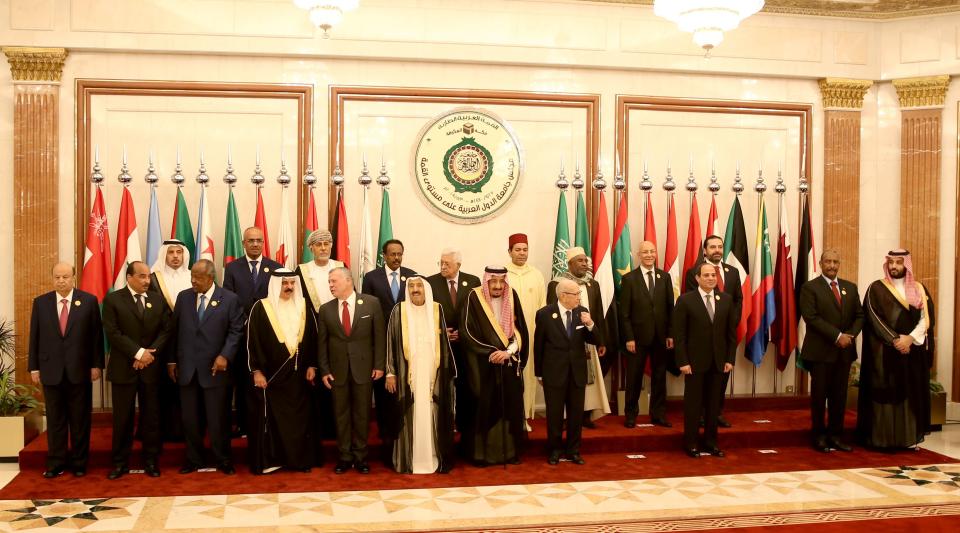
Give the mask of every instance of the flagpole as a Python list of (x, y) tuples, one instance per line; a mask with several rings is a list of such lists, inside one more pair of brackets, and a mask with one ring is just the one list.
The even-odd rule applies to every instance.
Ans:
[[(627, 184), (623, 176), (619, 170), (619, 158), (617, 164), (617, 172), (614, 179), (613, 185), (615, 193), (614, 194), (615, 223), (613, 232), (616, 233), (617, 224), (616, 224), (620, 207), (620, 202), (627, 198), (622, 196), (626, 193)], [(616, 384), (618, 393), (614, 395), (618, 410), (620, 405), (619, 391), (625, 390), (625, 384), (623, 378), (623, 349), (618, 349), (616, 355), (617, 357), (611, 382)], [(620, 237), (619, 235), (614, 235), (611, 241), (611, 260), (613, 260), (613, 252)], [(633, 253), (630, 249), (630, 244), (628, 241), (628, 253)], [(619, 291), (615, 278), (615, 289)]]
[[(735, 201), (739, 206), (739, 198), (744, 189), (741, 178), (740, 162), (738, 159), (736, 167), (734, 182), (731, 187), (732, 190), (735, 194)], [(729, 382), (730, 391), (729, 395), (732, 399), (735, 389), (735, 383), (736, 365), (730, 373)], [(746, 351), (746, 336), (744, 336), (744, 351)], [(749, 269), (749, 257), (745, 268)], [(743, 321), (743, 316), (741, 311), (740, 321)], [(744, 283), (743, 279), (740, 284)]]
[[(783, 221), (783, 199), (786, 191), (786, 187), (783, 181), (782, 172), (782, 168), (778, 168), (777, 182), (774, 189), (778, 196), (778, 221)], [(773, 373), (774, 377), (773, 381), (775, 394), (779, 394), (778, 364), (773, 364)], [(779, 246), (778, 248), (778, 254), (780, 253)], [(781, 231), (779, 227), (777, 231)], [(780, 258), (778, 256), (778, 263)]]
[[(763, 195), (767, 188), (767, 186), (764, 182), (762, 167), (762, 160), (758, 170), (757, 182), (753, 188), (758, 195), (760, 200), (758, 203), (758, 216), (757, 223), (762, 225), (763, 205)], [(755, 363), (752, 367), (752, 397), (756, 397), (756, 386), (757, 366)], [(763, 317), (761, 314), (760, 321), (760, 327), (763, 327)], [(762, 258), (756, 262), (761, 265), (763, 264)], [(768, 347), (765, 343), (763, 347), (764, 353)], [(763, 275), (762, 267), (759, 275)], [(760, 335), (759, 328), (756, 334)], [(752, 312), (756, 312), (755, 308)]]
[(362, 168), (360, 176), (358, 178), (358, 184), (361, 185), (363, 192), (361, 218), (360, 244), (358, 251), (357, 284), (360, 285), (368, 264), (371, 258), (367, 252), (367, 248), (371, 246), (372, 235), (370, 228), (368, 199), (369, 187), (373, 180), (369, 174), (366, 154), (362, 153)]

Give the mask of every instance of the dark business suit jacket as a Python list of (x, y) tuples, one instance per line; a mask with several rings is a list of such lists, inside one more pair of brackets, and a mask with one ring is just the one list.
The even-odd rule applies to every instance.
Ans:
[[(743, 300), (742, 283), (737, 269), (728, 263), (721, 262), (724, 278), (724, 293), (729, 294), (732, 298), (735, 310), (734, 313), (738, 318), (738, 322), (742, 311)], [(695, 266), (688, 270), (685, 275), (685, 283), (683, 292), (696, 291), (698, 284), (695, 276), (701, 262), (698, 262)]]
[[(178, 384), (187, 386), (195, 373), (201, 387), (207, 388), (228, 386), (231, 382), (229, 366), (238, 364), (235, 357), (243, 333), (244, 319), (242, 306), (235, 294), (217, 285), (214, 290), (202, 320), (198, 320), (197, 306), (198, 294), (192, 290), (185, 290), (178, 295), (173, 315), (173, 320), (177, 329), (176, 342), (176, 360), (167, 362), (177, 363), (179, 373)], [(210, 375), (215, 358), (222, 354), (228, 361), (228, 371)]]
[(99, 303), (94, 295), (74, 288), (65, 334), (61, 335), (59, 327), (59, 296), (54, 290), (34, 298), (31, 318), (28, 363), (29, 371), (40, 371), (40, 379), (44, 386), (56, 386), (65, 380), (73, 384), (90, 383), (90, 368), (104, 368), (104, 346)]
[(341, 314), (339, 300), (335, 298), (322, 305), (318, 317), (318, 366), (321, 377), (331, 373), (334, 378), (334, 385), (345, 384), (349, 374), (355, 384), (371, 383), (372, 370), (385, 370), (386, 329), (381, 304), (373, 295), (357, 293), (355, 308), (351, 321), (351, 333), (349, 337), (345, 334), (340, 318)]
[(250, 272), (250, 265), (245, 255), (227, 264), (224, 270), (224, 276), (222, 287), (236, 294), (243, 308), (244, 320), (245, 322), (255, 302), (267, 296), (269, 281), (273, 271), (283, 267), (279, 263), (263, 255), (259, 258), (258, 269), (258, 275), (255, 285)]
[(736, 337), (736, 328), (740, 317), (733, 313), (734, 305), (731, 297), (727, 294), (714, 291), (715, 316), (711, 323), (706, 306), (698, 289), (686, 292), (678, 298), (674, 309), (673, 328), (677, 367), (691, 365), (694, 374), (708, 371), (711, 367), (722, 373), (724, 363), (734, 364), (737, 344)]
[(670, 274), (660, 269), (654, 269), (654, 293), (650, 294), (644, 274), (639, 267), (622, 277), (619, 308), (621, 341), (623, 345), (629, 341), (634, 341), (640, 346), (662, 345), (671, 332), (671, 320), (674, 307), (674, 299), (672, 281)]
[(457, 286), (457, 305), (454, 306), (451, 299), (448, 281), (439, 273), (426, 278), (432, 289), (434, 301), (439, 303), (443, 309), (446, 322), (446, 326), (455, 330), (459, 329), (459, 319), (463, 306), (466, 302), (469, 291), (481, 285), (479, 277), (460, 271)]
[[(539, 309), (536, 314), (536, 326), (534, 338), (534, 354), (535, 376), (542, 378), (545, 387), (565, 387), (568, 375), (572, 375), (576, 387), (585, 387), (587, 378), (587, 358), (585, 354), (585, 342), (594, 343), (594, 336), (580, 320), (580, 312), (588, 312), (587, 308), (581, 305), (572, 310), (573, 335), (568, 338), (560, 309), (556, 302)], [(595, 321), (593, 330), (597, 330)]]
[[(161, 358), (161, 352), (173, 331), (172, 314), (161, 295), (147, 291), (144, 295), (145, 306), (142, 320), (129, 288), (125, 287), (106, 296), (103, 301), (103, 329), (110, 345), (110, 354), (107, 376), (111, 382), (119, 384), (131, 384), (141, 380), (146, 383), (155, 383), (165, 374), (164, 363)], [(133, 365), (136, 354), (141, 348), (156, 349), (154, 362), (142, 370), (134, 370)]]
[(836, 340), (842, 332), (857, 337), (861, 332), (864, 316), (857, 287), (854, 283), (838, 278), (838, 289), (841, 294), (842, 305), (838, 305), (833, 291), (823, 276), (818, 277), (803, 284), (799, 296), (799, 311), (806, 324), (806, 333), (802, 347), (802, 359), (815, 362), (851, 362), (857, 359), (856, 344), (852, 343), (848, 348), (842, 349), (835, 345)]
[[(587, 285), (587, 293), (588, 297), (586, 302), (581, 301), (581, 305), (584, 305), (590, 313), (595, 324), (593, 330), (593, 335), (595, 342), (590, 342), (596, 346), (607, 346), (608, 350), (617, 348), (615, 346), (611, 347), (608, 343), (610, 336), (609, 326), (603, 311), (602, 299), (599, 284), (594, 280)], [(546, 300), (548, 305), (557, 303), (556, 287), (558, 282), (555, 280), (549, 282), (547, 288)]]
[(401, 266), (399, 270), (400, 276), (398, 277), (399, 287), (398, 298), (394, 301), (390, 287), (390, 279), (388, 279), (385, 267), (379, 267), (370, 271), (363, 276), (361, 293), (374, 296), (379, 302), (381, 306), (381, 313), (383, 317), (389, 317), (394, 305), (405, 298), (405, 292), (406, 278), (417, 274), (416, 272), (408, 268)]

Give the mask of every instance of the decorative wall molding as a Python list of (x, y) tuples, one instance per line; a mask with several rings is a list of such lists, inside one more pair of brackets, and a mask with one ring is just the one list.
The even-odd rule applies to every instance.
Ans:
[(825, 109), (862, 109), (864, 96), (869, 89), (874, 83), (869, 80), (863, 80), (840, 78), (825, 78), (818, 81)]
[(65, 48), (12, 47), (3, 47), (2, 50), (7, 57), (11, 69), (13, 81), (45, 81), (60, 82), (63, 68), (68, 52)]
[(902, 108), (939, 107), (943, 107), (950, 80), (950, 75), (897, 79), (892, 82), (895, 88)]

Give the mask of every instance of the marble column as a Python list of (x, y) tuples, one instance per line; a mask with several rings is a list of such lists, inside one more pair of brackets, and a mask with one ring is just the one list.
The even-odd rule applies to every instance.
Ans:
[(842, 251), (843, 277), (855, 282), (857, 278), (859, 253), (859, 234), (861, 135), (861, 110), (865, 94), (872, 85), (872, 81), (835, 78), (826, 78), (819, 81), (824, 109), (824, 143), (823, 242), (822, 249), (834, 248)]
[(62, 48), (3, 47), (3, 51), (11, 67), (14, 96), (14, 188), (15, 194), (13, 219), (14, 253), (14, 291), (16, 343), (16, 381), (22, 383), (29, 382), (27, 362), (30, 316), (32, 298), (51, 289), (50, 269), (59, 257), (59, 219), (58, 215), (59, 173), (58, 149), (59, 145), (59, 100), (60, 80), (67, 51)]

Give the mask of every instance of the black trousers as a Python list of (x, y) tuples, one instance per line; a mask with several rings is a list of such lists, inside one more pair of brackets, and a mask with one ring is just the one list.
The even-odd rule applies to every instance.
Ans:
[(92, 402), (92, 382), (75, 384), (71, 383), (64, 377), (59, 385), (43, 385), (43, 390), (46, 407), (48, 451), (47, 456), (47, 470), (62, 468), (77, 470), (86, 468), (89, 455)]
[[(848, 360), (834, 362), (810, 362), (811, 392), (812, 438), (817, 439), (823, 437), (830, 437), (839, 438), (843, 432), (843, 428), (849, 375), (851, 364)], [(828, 421), (825, 426), (824, 419), (825, 411)]]
[(642, 389), (645, 368), (647, 359), (650, 358), (651, 370), (651, 382), (650, 407), (649, 412), (651, 419), (664, 419), (666, 412), (666, 373), (668, 361), (667, 350), (661, 340), (659, 344), (648, 346), (637, 346), (637, 354), (627, 354), (625, 413), (628, 417), (636, 417), (639, 411), (639, 400)]
[(208, 388), (202, 388), (195, 375), (187, 385), (181, 385), (180, 390), (184, 437), (186, 442), (187, 462), (196, 466), (203, 466), (205, 462), (203, 456), (205, 430), (209, 432), (211, 447), (214, 457), (218, 464), (227, 464), (231, 462), (230, 441), (230, 404), (229, 387), (224, 386)]
[(232, 421), (240, 434), (248, 434), (248, 427), (250, 423), (250, 392), (253, 388), (252, 377), (249, 371), (246, 334), (244, 334), (239, 345), (234, 362), (228, 369), (233, 379), (233, 385), (229, 386), (229, 395), (233, 401), (234, 411)]
[[(369, 425), (369, 415), (371, 407), (371, 383), (358, 384), (348, 377), (342, 381), (335, 380), (333, 390), (333, 403), (337, 429), (337, 442), (339, 454), (339, 460), (358, 462), (366, 460)], [(392, 444), (387, 453), (392, 453)]]
[[(543, 383), (547, 420), (547, 445), (550, 452), (557, 451), (568, 454), (579, 453), (581, 441), (583, 416), (579, 416), (584, 411), (585, 385), (577, 386), (572, 374), (572, 370), (568, 370), (567, 375), (561, 384), (553, 384), (546, 380)], [(567, 436), (565, 445), (562, 439), (564, 416), (565, 409), (567, 416)]]
[(709, 370), (702, 372), (695, 372), (684, 377), (685, 386), (684, 391), (684, 445), (687, 450), (698, 448), (699, 425), (701, 412), (704, 416), (704, 428), (703, 442), (706, 449), (717, 447), (717, 419), (723, 391), (722, 385), (724, 373), (711, 366)]
[[(133, 441), (137, 402), (140, 411), (138, 432), (142, 441), (142, 455), (145, 464), (156, 464), (160, 449), (160, 441), (159, 386), (156, 382), (148, 384), (139, 379), (136, 383), (124, 384), (112, 383), (113, 417), (112, 450), (112, 461), (115, 466), (128, 467)], [(161, 376), (157, 379), (166, 379), (166, 376)]]
[(458, 342), (452, 345), (456, 367), (458, 370), (455, 380), (455, 421), (457, 429), (462, 433), (468, 428), (473, 426), (476, 410), (476, 399), (474, 394), (470, 387), (467, 361), (462, 349), (460, 349)]

